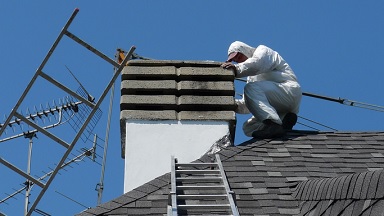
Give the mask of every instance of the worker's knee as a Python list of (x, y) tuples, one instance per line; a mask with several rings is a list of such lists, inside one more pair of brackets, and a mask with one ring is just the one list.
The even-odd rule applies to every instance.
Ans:
[(255, 82), (251, 82), (253, 83), (247, 83), (244, 88), (244, 94), (247, 95), (253, 95), (261, 93), (263, 93), (263, 91), (261, 87)]

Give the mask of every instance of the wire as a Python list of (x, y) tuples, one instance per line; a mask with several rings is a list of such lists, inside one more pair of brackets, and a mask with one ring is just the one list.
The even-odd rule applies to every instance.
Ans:
[(33, 211), (41, 215), (46, 216), (51, 216), (51, 215), (41, 210), (37, 209), (36, 209)]
[(320, 129), (315, 128), (303, 123), (299, 122), (296, 123), (312, 129), (318, 131), (320, 131)]
[[(330, 97), (311, 93), (306, 92), (302, 92), (302, 95), (319, 99), (326, 100), (339, 103), (345, 105), (352, 106), (365, 109), (371, 110), (373, 111), (384, 112), (384, 106), (382, 106), (355, 101), (347, 99), (337, 98)], [(330, 129), (334, 131), (338, 131), (338, 130), (315, 121), (302, 117), (298, 116), (303, 119), (311, 122), (324, 127)], [(316, 130), (319, 130), (317, 129), (308, 125), (299, 122), (298, 124), (300, 124), (307, 127)], [(243, 82), (247, 82), (247, 80), (240, 78), (235, 78), (235, 80), (238, 80)], [(242, 96), (242, 94), (236, 92), (236, 94)]]
[[(371, 110), (373, 111), (384, 112), (384, 106), (375, 105), (357, 101), (349, 100), (350, 99), (336, 98), (330, 97), (316, 94), (307, 92), (302, 92), (302, 95), (319, 99), (326, 100), (339, 103), (344, 105), (357, 107), (360, 108)], [(239, 78), (235, 78), (235, 80), (238, 80), (243, 82), (247, 82), (247, 80)]]
[(79, 205), (87, 209), (91, 209), (90, 208), (89, 206), (86, 206), (79, 202), (61, 193), (56, 190), (54, 191), (59, 194), (73, 202), (74, 202)]
[[(335, 131), (339, 131), (338, 130), (333, 128), (320, 123), (309, 119), (301, 116), (298, 116), (298, 117), (313, 123), (327, 128)], [(310, 127), (306, 125), (305, 125), (305, 126)], [(303, 125), (305, 124), (301, 124)]]

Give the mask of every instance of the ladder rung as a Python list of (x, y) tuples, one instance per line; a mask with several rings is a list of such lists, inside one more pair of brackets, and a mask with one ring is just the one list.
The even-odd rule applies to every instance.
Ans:
[(185, 199), (183, 200), (192, 199), (190, 200), (195, 199), (203, 200), (206, 199), (223, 199), (227, 198), (227, 195), (225, 194), (212, 194), (210, 195), (177, 195), (177, 198), (180, 199)]
[(79, 95), (75, 92), (74, 92), (70, 89), (62, 84), (55, 80), (51, 77), (42, 71), (41, 70), (40, 75), (41, 77), (45, 79), (49, 82), (66, 92), (72, 96), (83, 102), (85, 104), (92, 108), (96, 107), (95, 106), (93, 103), (87, 100)]
[(90, 45), (73, 34), (67, 30), (64, 34), (89, 50), (100, 57), (114, 66), (114, 67), (119, 68), (120, 65), (102, 53), (96, 49), (94, 48)]
[(228, 204), (208, 204), (204, 205), (178, 205), (178, 208), (182, 210), (195, 209), (200, 209), (198, 210), (205, 209), (209, 210), (216, 209), (226, 209), (230, 210), (230, 205)]
[(176, 173), (183, 174), (220, 174), (220, 170), (176, 170)]
[(177, 215), (178, 210), (185, 210), (188, 214), (191, 213), (201, 215), (212, 215), (214, 214), (239, 216), (237, 208), (232, 196), (227, 195), (233, 193), (230, 189), (219, 155), (216, 154), (216, 162), (208, 163), (177, 163), (177, 159), (172, 156), (172, 169), (171, 173), (172, 187), (171, 194), (173, 215)]
[(175, 179), (177, 180), (175, 181), (180, 182), (220, 182), (222, 181), (222, 177), (179, 177)]
[(45, 187), (45, 184), (41, 182), (37, 179), (33, 178), (31, 175), (26, 173), (12, 164), (8, 162), (0, 157), (0, 163), (4, 164), (6, 166), (16, 172), (20, 175), (26, 178), (35, 184), (43, 188)]
[(176, 167), (202, 167), (217, 166), (217, 163), (176, 163), (176, 165), (175, 163)]
[(196, 185), (192, 186), (176, 186), (176, 189), (179, 190), (221, 190), (225, 189), (224, 185), (217, 185), (205, 186), (201, 186)]
[(50, 138), (63, 146), (68, 149), (70, 146), (69, 144), (62, 140), (46, 130), (35, 123), (27, 119), (27, 118), (20, 114), (16, 112), (15, 111), (15, 116), (20, 119), (27, 124), (38, 130), (38, 131), (42, 133)]

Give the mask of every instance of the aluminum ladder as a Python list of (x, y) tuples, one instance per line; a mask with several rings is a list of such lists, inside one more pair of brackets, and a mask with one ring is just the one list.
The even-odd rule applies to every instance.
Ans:
[(215, 156), (216, 161), (209, 163), (179, 163), (173, 155), (171, 159), (171, 190), (170, 194), (168, 216), (186, 215), (232, 215), (237, 216), (239, 215), (237, 207), (235, 203), (235, 196), (233, 191), (231, 191), (219, 156), (217, 153)]
[[(1, 157), (0, 158), (0, 163), (4, 165), (41, 188), (40, 192), (30, 208), (26, 213), (26, 216), (30, 216), (36, 208), (37, 205), (42, 198), (44, 194), (63, 165), (82, 134), (91, 120), (94, 114), (96, 113), (105, 97), (111, 88), (135, 50), (133, 45), (123, 61), (119, 64), (96, 49), (75, 35), (71, 33), (68, 29), (70, 25), (79, 11), (80, 10), (76, 8), (64, 26), (39, 67), (28, 85), (3, 125), (8, 125), (12, 119), (17, 118), (24, 122), (30, 126), (64, 147), (66, 150), (50, 176), (46, 183), (44, 183), (9, 162)], [(116, 69), (111, 79), (100, 96), (98, 101), (94, 102), (82, 97), (82, 96), (57, 81), (47, 74), (43, 72), (44, 67), (60, 42), (64, 36), (66, 36), (112, 65)], [(81, 127), (73, 139), (71, 143), (68, 143), (38, 125), (18, 112), (19, 107), (38, 78), (44, 79), (62, 90), (80, 101), (84, 104), (91, 108), (91, 111)], [(2, 135), (6, 127), (0, 127), (0, 136)]]

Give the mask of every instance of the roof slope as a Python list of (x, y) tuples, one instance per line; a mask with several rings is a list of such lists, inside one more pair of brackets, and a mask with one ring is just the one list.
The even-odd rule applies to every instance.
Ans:
[[(371, 215), (384, 210), (383, 192), (384, 176), (384, 132), (325, 132), (317, 133), (306, 131), (294, 131), (281, 139), (257, 140), (253, 139), (238, 146), (229, 147), (219, 152), (231, 188), (236, 194), (237, 205), (241, 215), (328, 215), (337, 211), (342, 215), (360, 214)], [(170, 174), (167, 173), (116, 199), (80, 213), (81, 216), (100, 215), (163, 215), (167, 213), (168, 196), (170, 189)], [(205, 155), (197, 161), (209, 162), (211, 156)]]

